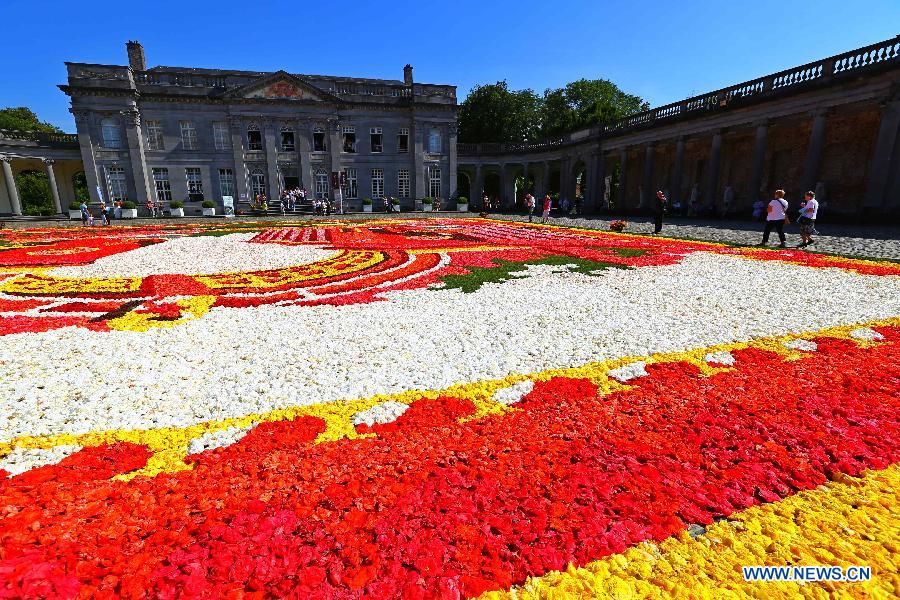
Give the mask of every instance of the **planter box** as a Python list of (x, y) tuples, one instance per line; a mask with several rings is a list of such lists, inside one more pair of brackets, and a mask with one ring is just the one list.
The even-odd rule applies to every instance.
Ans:
[(373, 212), (373, 205), (369, 204), (370, 205), (365, 205), (364, 203), (363, 208), (363, 212), (365, 212), (369, 213)]
[(213, 206), (213, 208), (202, 208), (202, 212), (203, 216), (215, 216), (216, 212), (216, 210)]
[(457, 204), (457, 208), (459, 212), (468, 212), (468, 204)]
[(137, 208), (131, 209), (127, 209), (123, 208), (121, 211), (121, 219), (137, 219)]
[(393, 204), (392, 207), (393, 211), (398, 213), (401, 212), (401, 205), (399, 204)]
[(184, 217), (184, 209), (182, 208), (171, 208), (170, 211), (170, 216), (175, 217)]
[(81, 218), (81, 211), (79, 210), (71, 210), (71, 209), (67, 212), (69, 212), (69, 219), (72, 220), (80, 220)]
[(424, 212), (432, 212), (433, 210), (433, 204), (423, 204), (423, 206), (422, 208)]

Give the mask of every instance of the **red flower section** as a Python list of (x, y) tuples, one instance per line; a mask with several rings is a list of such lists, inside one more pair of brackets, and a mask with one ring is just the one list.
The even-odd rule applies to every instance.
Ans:
[(0, 573), (3, 595), (22, 597), (201, 596), (238, 598), (241, 594), (314, 598), (455, 598), (506, 587), (573, 562), (582, 564), (647, 540), (660, 540), (695, 523), (703, 524), (761, 502), (770, 502), (822, 483), (837, 473), (856, 474), (866, 468), (883, 468), (900, 458), (900, 328), (881, 327), (885, 342), (864, 349), (847, 340), (819, 338), (817, 352), (787, 363), (774, 353), (753, 349), (733, 352), (737, 369), (705, 378), (686, 363), (651, 364), (630, 390), (598, 398), (590, 381), (558, 378), (539, 385), (508, 414), (459, 423), (474, 407), (456, 397), (416, 401), (395, 423), (371, 427), (377, 438), (314, 444), (325, 425), (315, 417), (260, 425), (235, 445), (194, 456), (195, 470), (121, 482), (104, 479), (117, 470), (137, 469), (147, 457), (129, 444), (78, 453), (61, 462), (0, 482)]
[(90, 263), (102, 257), (132, 250), (146, 244), (131, 240), (127, 240), (98, 236), (93, 238), (64, 240), (49, 244), (32, 245), (0, 251), (0, 266), (52, 266), (86, 264)]

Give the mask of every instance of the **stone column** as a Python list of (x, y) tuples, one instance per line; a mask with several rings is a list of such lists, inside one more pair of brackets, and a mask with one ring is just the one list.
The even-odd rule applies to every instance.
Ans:
[(278, 199), (282, 190), (281, 179), (279, 175), (278, 160), (278, 139), (277, 124), (275, 120), (271, 119), (266, 119), (264, 123), (265, 152), (267, 165), (267, 174), (270, 205), (274, 201)]
[(715, 201), (719, 176), (721, 157), (722, 135), (721, 130), (716, 130), (713, 135), (710, 152), (710, 165), (705, 193), (705, 197), (702, 203), (703, 206), (715, 206)]
[(649, 198), (655, 194), (653, 179), (653, 165), (655, 149), (652, 143), (646, 146), (645, 150), (644, 169), (642, 185), (642, 195), (640, 201), (641, 203), (640, 208), (646, 208), (649, 204)]
[(499, 175), (500, 179), (500, 189), (499, 208), (502, 209), (509, 206), (508, 188), (506, 164), (501, 162)]
[(670, 192), (672, 202), (681, 201), (682, 197), (681, 191), (685, 143), (683, 137), (679, 137), (676, 142), (676, 146), (672, 182), (672, 189)]
[(592, 177), (589, 181), (589, 191), (593, 199), (592, 208), (593, 212), (599, 212), (604, 206), (603, 200), (605, 188), (605, 161), (602, 149), (598, 149), (594, 155), (595, 161), (595, 165)]
[(618, 204), (617, 209), (622, 210), (626, 208), (627, 204), (627, 148), (622, 148), (619, 153), (620, 167), (620, 175), (618, 195)]
[(244, 159), (242, 122), (239, 116), (229, 116), (229, 125), (232, 144), (234, 167), (234, 174), (236, 186), (237, 196), (234, 200), (235, 207), (236, 209), (239, 202), (251, 202), (249, 191), (248, 172)]
[(531, 192), (529, 184), (529, 162), (522, 162), (523, 172), (523, 199), (525, 194)]
[(550, 173), (551, 175), (550, 165), (549, 161), (544, 161), (543, 164), (544, 170), (543, 179), (543, 185), (544, 195), (550, 194)]
[(448, 125), (448, 150), (449, 186), (448, 198), (458, 194), (457, 150), (458, 130), (457, 122), (453, 122)]
[(768, 128), (768, 123), (764, 121), (757, 124), (754, 154), (753, 154), (750, 179), (748, 185), (747, 195), (751, 204), (757, 200), (761, 191), (762, 179), (764, 171), (764, 164), (767, 146)]
[(827, 110), (819, 110), (814, 113), (809, 142), (804, 165), (803, 192), (814, 189), (818, 178), (825, 138), (827, 115)]
[(135, 189), (137, 206), (145, 206), (150, 196), (150, 185), (146, 166), (143, 137), (140, 122), (140, 113), (135, 107), (121, 111), (125, 125), (131, 169)]
[(311, 163), (311, 155), (312, 147), (311, 138), (313, 124), (308, 120), (298, 121), (296, 129), (298, 138), (297, 141), (297, 146), (299, 157), (299, 163), (298, 173), (301, 180), (301, 188), (312, 189), (314, 184), (313, 173)]
[(470, 195), (473, 197), (469, 198), (471, 206), (475, 206), (480, 207), (483, 196), (484, 181), (483, 176), (483, 169), (480, 163), (476, 165), (475, 178), (470, 190)]
[(48, 159), (43, 159), (47, 173), (50, 189), (56, 215), (57, 214), (62, 214), (61, 202), (57, 183), (53, 166), (55, 160), (47, 158)]
[(414, 167), (412, 172), (413, 176), (412, 186), (413, 200), (414, 204), (418, 206), (420, 200), (428, 195), (428, 190), (425, 171), (425, 159), (424, 134), (427, 129), (425, 123), (415, 120), (410, 132), (412, 137), (413, 147), (413, 155)]
[[(328, 120), (329, 137), (328, 150), (330, 161), (330, 172), (340, 172), (342, 165), (342, 158), (343, 142), (341, 124), (338, 118), (333, 118)], [(329, 183), (328, 186), (331, 187), (331, 177), (329, 172), (328, 179)], [(372, 206), (379, 207), (376, 201)], [(315, 196), (315, 189), (313, 185), (312, 191)]]
[(11, 211), (13, 215), (22, 215), (22, 209), (15, 180), (13, 174), (11, 166), (11, 157), (4, 156), (0, 156), (0, 162), (6, 183), (8, 194), (10, 199)]
[(900, 149), (897, 142), (900, 131), (900, 97), (894, 97), (885, 103), (874, 153), (871, 163), (867, 193), (862, 206), (871, 212), (887, 207), (891, 200), (890, 193), (892, 166), (900, 160)]
[(70, 109), (75, 119), (79, 144), (89, 196), (89, 201), (95, 203), (100, 203), (100, 198), (98, 191), (100, 184), (92, 140), (90, 132), (89, 121), (89, 111), (80, 109)]

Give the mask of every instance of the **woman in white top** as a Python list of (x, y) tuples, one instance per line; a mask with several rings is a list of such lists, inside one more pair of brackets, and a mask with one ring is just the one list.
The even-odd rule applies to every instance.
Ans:
[(763, 239), (759, 245), (763, 246), (767, 245), (770, 234), (773, 228), (778, 232), (780, 242), (779, 247), (786, 248), (786, 239), (783, 229), (787, 219), (788, 202), (784, 198), (785, 193), (784, 190), (775, 190), (774, 197), (768, 204), (766, 222)]
[(799, 220), (802, 242), (798, 247), (804, 247), (814, 242), (811, 236), (814, 230), (815, 220), (817, 216), (818, 206), (818, 202), (815, 198), (815, 193), (809, 190), (805, 195), (805, 203), (801, 211), (801, 215)]

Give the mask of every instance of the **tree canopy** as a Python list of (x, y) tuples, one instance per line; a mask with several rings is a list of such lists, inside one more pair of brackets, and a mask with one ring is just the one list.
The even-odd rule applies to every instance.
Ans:
[(38, 117), (33, 111), (26, 107), (8, 107), (10, 108), (0, 109), (0, 129), (23, 131), (32, 131), (51, 132), (58, 133), (63, 131), (50, 123), (40, 121)]
[(580, 79), (561, 88), (545, 90), (541, 98), (532, 89), (510, 90), (506, 81), (476, 86), (461, 104), (459, 110), (459, 138), (461, 142), (516, 142), (541, 139), (556, 136), (591, 126), (610, 124), (622, 118), (649, 109), (649, 104), (636, 95), (627, 94), (610, 81), (603, 79), (592, 80)]

